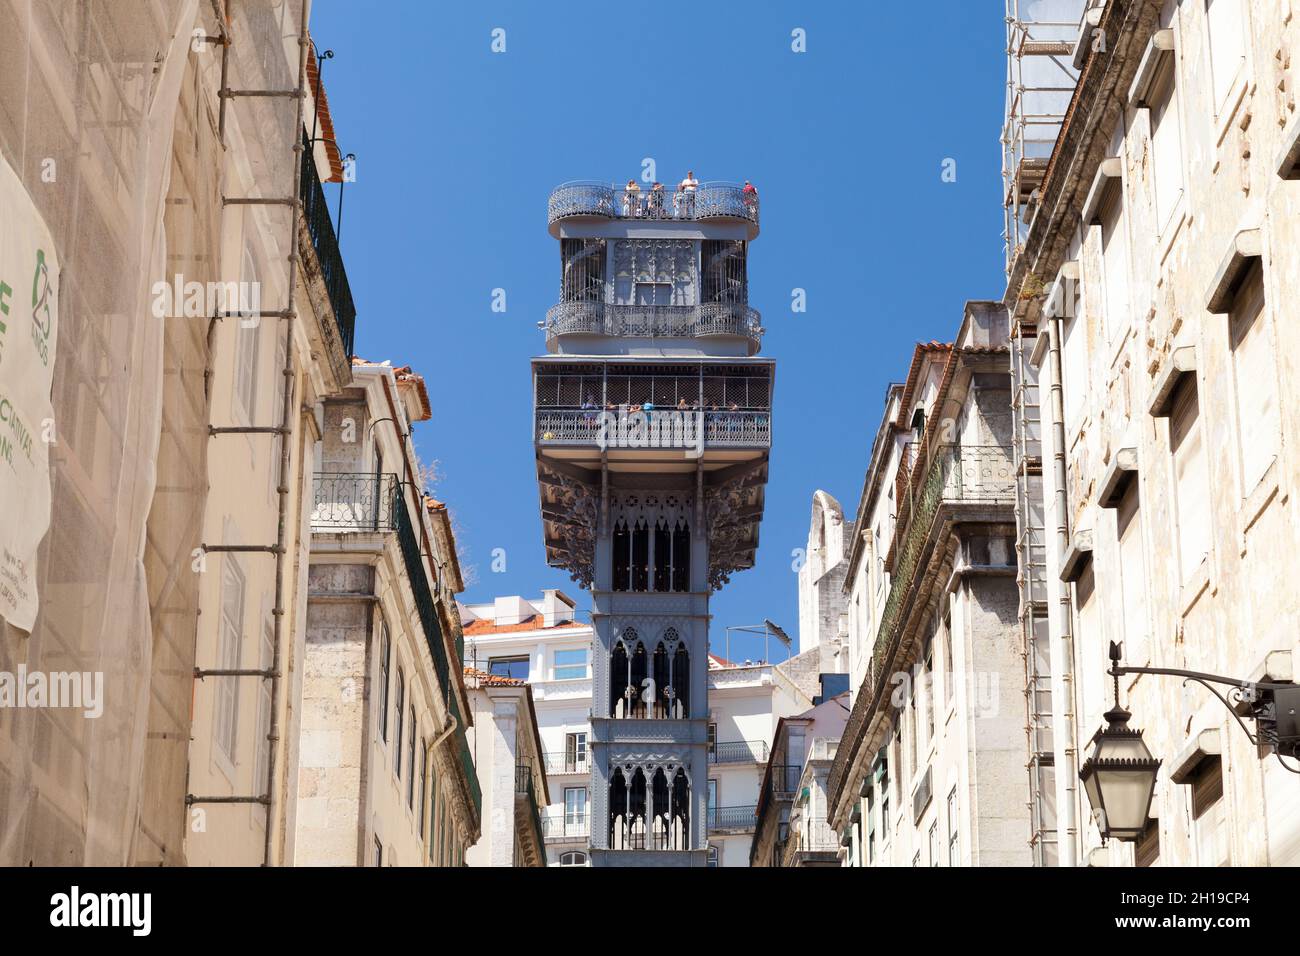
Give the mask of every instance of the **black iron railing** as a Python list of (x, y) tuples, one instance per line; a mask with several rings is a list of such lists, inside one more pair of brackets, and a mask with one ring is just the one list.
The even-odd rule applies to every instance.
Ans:
[(516, 765), (515, 794), (526, 798), (530, 821), (539, 847), (544, 846), (545, 840), (543, 824), (533, 779), (533, 766), (529, 760)]
[(300, 193), (304, 218), (320, 268), (343, 347), (349, 360), (353, 355), (356, 312), (335, 229), (329, 214), (326, 198), (317, 172), (312, 150), (304, 134), (304, 149), (302, 155)]
[(313, 479), (313, 507), (310, 526), (313, 531), (337, 532), (392, 531), (397, 526), (395, 516), (397, 476), (391, 473), (339, 473), (317, 472)]
[(765, 741), (753, 740), (755, 741), (732, 741), (718, 742), (711, 746), (708, 756), (709, 762), (715, 764), (738, 763), (745, 763), (750, 762), (761, 763), (766, 761), (768, 757), (768, 747)]
[(546, 752), (544, 756), (544, 765), (546, 774), (584, 774), (590, 772), (590, 764), (586, 753), (556, 752)]
[(802, 773), (802, 767), (795, 765), (771, 765), (770, 770), (770, 788), (776, 796), (789, 799), (797, 789)]
[(546, 840), (554, 842), (574, 840), (586, 840), (590, 835), (590, 817), (585, 813), (565, 813), (561, 814), (548, 815), (542, 818), (543, 833)]
[[(417, 525), (411, 518), (407, 501), (404, 496), (399, 507), (395, 507), (396, 529), (404, 566), (414, 599), (418, 616), (433, 660), (439, 684), (447, 692), (447, 707), (460, 728), (457, 733), (460, 760), (467, 779), (471, 797), (480, 815), (482, 806), (481, 790), (464, 731), (465, 724), (452, 690), (450, 666), (444, 647), (443, 633), (430, 587), (420, 546)], [(463, 658), (463, 647), (457, 644), (458, 660)]]

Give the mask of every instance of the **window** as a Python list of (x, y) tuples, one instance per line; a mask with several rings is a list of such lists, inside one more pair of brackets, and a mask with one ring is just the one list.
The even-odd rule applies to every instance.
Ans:
[(1121, 597), (1123, 604), (1122, 622), (1129, 659), (1138, 662), (1146, 660), (1148, 631), (1145, 562), (1139, 508), (1139, 482), (1135, 475), (1129, 482), (1116, 511), (1116, 520), (1119, 555), (1118, 569)]
[(1263, 270), (1256, 264), (1249, 268), (1235, 296), (1229, 315), (1229, 327), (1236, 403), (1237, 431), (1243, 497), (1249, 495), (1272, 463), (1277, 453), (1280, 431), (1277, 380), (1273, 345), (1264, 309)]
[(383, 867), (383, 848), (382, 843), (379, 837), (375, 837), (373, 849), (373, 865), (376, 867)]
[(1245, 12), (1242, 0), (1206, 0), (1210, 54), (1211, 76), (1216, 117), (1223, 113), (1227, 98), (1238, 75), (1245, 57), (1245, 41), (1244, 32)]
[(490, 674), (522, 680), (529, 680), (530, 658), (526, 655), (521, 656), (490, 658), (488, 670)]
[(717, 727), (716, 723), (709, 723), (707, 730), (707, 753), (711, 756), (716, 756), (717, 736)]
[(937, 710), (934, 699), (936, 691), (934, 680), (933, 656), (933, 648), (932, 643), (926, 647), (922, 676), (922, 685), (921, 689), (924, 697), (924, 723), (927, 747), (933, 743), (936, 735), (936, 714)]
[[(271, 743), (267, 738), (269, 733), (272, 702), (270, 681), (258, 680), (259, 692), (255, 749), (254, 791), (261, 794), (268, 786), (267, 776)], [(259, 668), (269, 672), (273, 664), (274, 632), (273, 620), (269, 615), (263, 623)], [(261, 817), (265, 821), (266, 807), (258, 807)]]
[[(251, 424), (256, 413), (256, 396), (261, 330), (261, 322), (259, 316), (239, 317), (236, 328), (237, 337), (235, 379), (237, 399), (247, 421)], [(243, 279), (246, 288), (254, 288), (258, 280), (256, 266), (250, 250), (245, 249), (243, 255)], [(242, 309), (246, 303), (241, 302), (235, 307)]]
[(559, 864), (561, 866), (587, 866), (587, 857), (586, 853), (579, 851), (571, 851), (561, 854)]
[(588, 674), (588, 649), (559, 650), (555, 652), (554, 680), (573, 680), (586, 678)]
[(710, 843), (708, 847), (707, 866), (711, 868), (716, 868), (720, 866), (720, 856), (719, 847)]
[(438, 824), (439, 816), (438, 809), (439, 801), (436, 768), (437, 763), (436, 758), (429, 762), (428, 767), (429, 811), (428, 850), (430, 862), (436, 864), (439, 844)]
[(412, 705), (409, 714), (409, 737), (407, 765), (408, 769), (407, 782), (407, 797), (408, 807), (414, 809), (415, 781), (415, 755), (417, 728), (415, 709)]
[(1061, 357), (1061, 385), (1063, 393), (1064, 424), (1067, 430), (1067, 440), (1077, 432), (1081, 422), (1089, 387), (1089, 368), (1087, 348), (1087, 325), (1080, 315), (1080, 282), (1067, 277), (1062, 280)]
[(566, 788), (564, 792), (565, 820), (564, 818), (566, 835), (578, 833), (586, 821), (587, 815), (588, 789), (582, 787)]
[(1196, 385), (1190, 376), (1184, 376), (1184, 381), (1176, 389), (1170, 421), (1170, 445), (1173, 458), (1175, 493), (1175, 506), (1179, 543), (1179, 565), (1182, 581), (1188, 581), (1207, 557), (1210, 541), (1208, 483)]
[(1118, 180), (1108, 186), (1108, 194), (1101, 208), (1101, 235), (1104, 294), (1103, 307), (1104, 311), (1102, 323), (1108, 342), (1114, 342), (1120, 332), (1126, 329), (1129, 323), (1128, 276), (1128, 250), (1122, 196), (1122, 188)]
[(876, 828), (875, 807), (869, 793), (867, 804), (866, 813), (867, 835), (866, 858), (868, 864), (873, 863), (875, 859), (876, 845)]
[(928, 832), (929, 852), (929, 865), (937, 868), (940, 864), (939, 822), (936, 819), (931, 825)]
[(1218, 756), (1207, 756), (1191, 778), (1193, 828), (1197, 852), (1197, 864), (1203, 866), (1226, 866), (1229, 862), (1223, 795), (1222, 761)]
[(1151, 131), (1156, 214), (1156, 224), (1160, 234), (1164, 235), (1171, 215), (1183, 189), (1182, 150), (1175, 82), (1175, 56), (1166, 56), (1152, 83), (1148, 97), (1149, 120)]
[(957, 802), (957, 790), (955, 786), (950, 792), (947, 798), (948, 853), (948, 864), (952, 867), (959, 866), (960, 851), (959, 840), (959, 828)]
[(388, 716), (391, 655), (391, 638), (386, 621), (381, 618), (381, 626), (380, 675), (381, 685), (378, 696), (380, 709), (379, 720), (381, 739), (387, 744), (388, 738)]
[(946, 614), (941, 625), (945, 669), (944, 692), (943, 698), (945, 706), (950, 705), (953, 695), (953, 687), (956, 677), (956, 669), (953, 654), (951, 619)]
[(707, 803), (707, 817), (708, 825), (711, 827), (716, 825), (718, 798), (718, 781), (715, 777), (708, 780)]
[(426, 738), (421, 738), (420, 798), (419, 821), (419, 831), (422, 839), (424, 839), (427, 813), (429, 761), (428, 756), (428, 742)]
[(1143, 832), (1136, 842), (1135, 847), (1135, 866), (1140, 867), (1151, 867), (1158, 861), (1160, 848), (1158, 819), (1150, 818)]
[(586, 772), (587, 766), (587, 732), (575, 732), (566, 735), (565, 763), (565, 772), (578, 773)]
[[(245, 579), (235, 560), (230, 556), (223, 563), (223, 574), (220, 635), (220, 668), (229, 670), (238, 669), (240, 665), (245, 595)], [(216, 741), (220, 751), (233, 765), (236, 761), (238, 717), (239, 678), (216, 678)]]
[(401, 780), (402, 762), (403, 716), (405, 687), (403, 672), (399, 666), (397, 673), (397, 679), (395, 697), (395, 712), (396, 716), (394, 758), (394, 771), (397, 778)]

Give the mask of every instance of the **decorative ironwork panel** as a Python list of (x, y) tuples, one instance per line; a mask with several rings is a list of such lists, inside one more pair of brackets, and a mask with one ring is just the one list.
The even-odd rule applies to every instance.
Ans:
[(396, 474), (356, 473), (315, 473), (313, 480), (313, 507), (310, 524), (314, 532), (341, 532), (392, 531), (396, 528), (394, 512), (396, 496), (397, 478)]

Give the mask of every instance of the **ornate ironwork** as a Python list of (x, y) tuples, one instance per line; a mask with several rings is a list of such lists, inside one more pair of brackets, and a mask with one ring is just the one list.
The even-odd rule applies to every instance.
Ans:
[[(719, 447), (771, 447), (771, 416), (769, 412), (700, 412), (693, 410), (657, 409), (649, 413), (628, 412), (628, 416), (638, 414), (650, 416), (645, 421), (645, 433), (694, 435), (695, 424), (687, 420), (680, 431), (672, 427), (674, 415), (688, 416), (691, 420), (702, 414), (704, 445)], [(536, 414), (535, 440), (540, 444), (581, 444), (617, 447), (624, 443), (612, 426), (602, 426), (604, 412), (595, 408), (586, 410), (539, 410)], [(629, 427), (628, 435), (636, 436), (638, 425), (633, 420)], [(626, 441), (627, 447), (643, 447), (634, 443), (635, 438), (630, 436)], [(683, 448), (693, 447), (694, 442), (681, 444)], [(609, 412), (608, 415), (618, 416), (621, 412)]]
[(792, 854), (816, 852), (827, 852), (838, 853), (840, 842), (839, 836), (827, 820), (820, 817), (806, 818), (791, 826), (791, 836), (789, 847)]
[(325, 194), (318, 176), (312, 150), (304, 135), (304, 147), (301, 164), (300, 198), (303, 208), (303, 216), (320, 269), (337, 325), (342, 344), (349, 361), (353, 354), (356, 311), (333, 223), (330, 217)]
[(666, 187), (661, 194), (639, 183), (639, 190), (630, 193), (622, 186), (592, 181), (572, 181), (556, 187), (550, 195), (548, 203), (548, 224), (572, 216), (589, 216), (616, 218), (702, 220), (714, 218), (742, 219), (759, 225), (759, 200), (756, 192), (745, 193), (743, 186), (724, 182), (702, 182), (694, 192), (679, 192)]
[(761, 740), (743, 740), (735, 741), (719, 742), (713, 745), (708, 754), (708, 762), (715, 764), (738, 763), (761, 763), (766, 761), (768, 757), (768, 747), (766, 742)]
[(395, 529), (395, 511), (397, 476), (391, 473), (315, 473), (313, 480), (313, 507), (310, 524), (313, 532), (345, 532), (390, 531)]
[(586, 774), (590, 772), (591, 767), (589, 755), (585, 753), (579, 753), (561, 751), (557, 752), (547, 752), (543, 755), (545, 771), (548, 775), (569, 774)]
[(755, 352), (761, 343), (763, 330), (760, 312), (745, 305), (729, 303), (707, 303), (696, 305), (640, 305), (582, 301), (559, 303), (548, 310), (545, 325), (548, 346), (552, 346), (558, 336), (576, 333), (631, 337), (698, 337), (718, 335), (733, 335), (748, 338)]
[(579, 814), (566, 813), (542, 816), (542, 829), (546, 842), (561, 842), (586, 841), (590, 835), (590, 816), (585, 813)]
[(757, 805), (743, 805), (741, 806), (715, 807), (708, 807), (708, 831), (751, 831), (755, 828), (757, 820)]

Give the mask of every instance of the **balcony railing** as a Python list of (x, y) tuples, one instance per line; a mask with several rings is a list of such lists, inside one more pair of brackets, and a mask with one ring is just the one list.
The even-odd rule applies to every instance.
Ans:
[[(458, 726), (456, 737), (460, 761), (469, 791), (469, 797), (480, 815), (482, 807), (481, 788), (464, 731), (465, 723), (460, 713), (455, 695), (451, 691), (450, 664), (445, 650), (443, 632), (430, 586), (417, 532), (418, 524), (412, 520), (407, 500), (403, 498), (395, 508), (397, 538), (407, 578), (413, 594), (415, 606), (433, 661), (439, 684), (446, 694), (447, 707)], [(464, 645), (458, 642), (456, 649), (457, 660), (464, 660)]]
[(590, 836), (590, 817), (586, 814), (568, 814), (547, 815), (542, 818), (542, 828), (545, 840), (551, 842), (584, 841), (588, 840)]
[(395, 515), (397, 475), (389, 473), (337, 473), (317, 472), (313, 479), (313, 508), (311, 516), (311, 529), (315, 532), (342, 532), (393, 531), (397, 525)]
[(756, 814), (757, 809), (756, 805), (744, 805), (742, 806), (716, 807), (708, 807), (708, 829), (712, 831), (733, 830), (754, 830), (757, 821)]
[(790, 799), (796, 790), (802, 774), (802, 766), (790, 764), (775, 764), (770, 767), (770, 786), (773, 793), (777, 798)]
[(640, 183), (638, 191), (628, 192), (625, 186), (589, 181), (574, 181), (557, 186), (550, 195), (548, 205), (548, 224), (573, 216), (592, 216), (606, 218), (704, 220), (715, 218), (743, 219), (759, 225), (759, 201), (757, 193), (746, 193), (741, 185), (719, 182), (701, 183), (694, 192), (677, 192), (675, 186), (665, 186), (662, 192), (657, 193), (650, 187)]
[(548, 775), (565, 774), (586, 774), (590, 772), (590, 763), (587, 755), (562, 752), (548, 752), (543, 755), (545, 771)]
[(340, 338), (348, 359), (353, 355), (356, 311), (333, 223), (329, 214), (326, 198), (316, 168), (313, 152), (304, 137), (304, 149), (302, 154), (300, 192), (304, 218), (339, 331)]
[(752, 741), (728, 741), (715, 743), (709, 751), (708, 758), (709, 763), (717, 764), (738, 763), (762, 763), (768, 759), (768, 747), (765, 741), (756, 740)]
[(545, 844), (545, 839), (540, 808), (538, 803), (533, 780), (533, 768), (530, 762), (526, 761), (516, 766), (515, 792), (517, 797), (523, 797), (526, 802), (530, 825), (533, 828), (538, 848)]
[(643, 305), (580, 301), (559, 303), (548, 310), (545, 326), (548, 344), (553, 344), (557, 336), (569, 334), (593, 334), (630, 337), (697, 337), (717, 335), (741, 336), (748, 339), (756, 352), (763, 333), (760, 312), (745, 305), (729, 303), (706, 303), (695, 305)]
[[(604, 412), (596, 409), (556, 410), (552, 409), (536, 412), (535, 441), (544, 444), (583, 444), (610, 447), (694, 448), (699, 444), (701, 428), (704, 445), (718, 447), (771, 447), (771, 414), (765, 411), (711, 411), (660, 409), (644, 413), (623, 408), (617, 411)], [(634, 418), (639, 412), (644, 418)], [(628, 424), (623, 426), (624, 415)]]
[(839, 852), (839, 836), (825, 818), (809, 818), (792, 825), (793, 852)]

